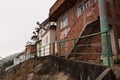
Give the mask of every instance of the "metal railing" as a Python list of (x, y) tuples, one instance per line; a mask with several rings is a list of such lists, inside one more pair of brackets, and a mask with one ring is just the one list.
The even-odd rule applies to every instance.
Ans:
[[(41, 55), (42, 56), (51, 55), (62, 56), (69, 57), (69, 55), (70, 55), (75, 58), (78, 56), (76, 55), (83, 55), (81, 54), (85, 55), (83, 54), (87, 55), (85, 54), (92, 55), (90, 54), (97, 55), (101, 55), (102, 51), (102, 44), (110, 44), (110, 42), (107, 38), (106, 41), (107, 39), (107, 43), (101, 43), (101, 34), (109, 35), (109, 32), (99, 32), (97, 33), (96, 33), (88, 35), (82, 36), (78, 38), (73, 39), (69, 39), (57, 41), (53, 43), (50, 43), (41, 47), (39, 50), (39, 51)], [(108, 46), (108, 50), (109, 48), (111, 46)], [(110, 55), (108, 54), (107, 56), (109, 57)], [(107, 51), (106, 53), (108, 53)]]

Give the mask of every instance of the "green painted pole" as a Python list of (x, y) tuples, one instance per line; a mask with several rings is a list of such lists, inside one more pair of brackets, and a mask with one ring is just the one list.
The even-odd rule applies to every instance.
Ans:
[(103, 65), (106, 65), (110, 67), (111, 65), (112, 67), (112, 54), (110, 41), (109, 28), (108, 20), (106, 19), (108, 19), (107, 16), (107, 11), (106, 4), (106, 0), (98, 0), (99, 6), (100, 20), (100, 24), (101, 32), (107, 32), (107, 31), (109, 32), (105, 34), (101, 34), (102, 46), (102, 53), (103, 61)]

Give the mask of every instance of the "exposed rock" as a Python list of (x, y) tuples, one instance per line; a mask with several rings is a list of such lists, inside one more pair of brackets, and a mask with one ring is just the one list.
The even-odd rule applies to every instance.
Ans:
[(48, 74), (52, 71), (52, 72), (55, 71), (56, 71), (54, 66), (52, 64), (50, 60), (46, 60), (44, 61), (36, 67), (35, 66), (34, 73), (37, 74), (43, 75)]
[(42, 63), (38, 65), (34, 68), (33, 72), (35, 73), (37, 73), (41, 70), (42, 66)]
[(28, 73), (27, 80), (32, 80), (34, 75), (35, 74), (31, 73), (29, 75)]

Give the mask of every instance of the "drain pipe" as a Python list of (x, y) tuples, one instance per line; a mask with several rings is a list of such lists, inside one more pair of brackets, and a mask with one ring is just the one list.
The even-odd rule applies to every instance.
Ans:
[(107, 17), (107, 11), (106, 4), (106, 0), (98, 0), (99, 7), (100, 19), (100, 24), (101, 32), (108, 32), (105, 34), (101, 34), (102, 47), (102, 51), (103, 65), (110, 66), (108, 67), (112, 66), (113, 62), (112, 64), (112, 54), (110, 41), (109, 28)]

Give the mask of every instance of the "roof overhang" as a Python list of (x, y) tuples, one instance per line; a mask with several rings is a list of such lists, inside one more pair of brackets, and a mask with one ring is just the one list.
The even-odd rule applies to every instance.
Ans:
[(72, 8), (77, 1), (78, 0), (57, 0), (55, 4), (50, 8), (49, 17), (50, 22), (51, 21), (55, 21), (56, 22), (59, 16), (60, 16), (64, 13), (69, 9)]

